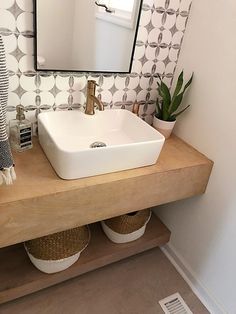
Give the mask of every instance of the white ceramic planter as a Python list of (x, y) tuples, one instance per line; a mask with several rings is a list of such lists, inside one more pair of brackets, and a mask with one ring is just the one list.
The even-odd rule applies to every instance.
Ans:
[(167, 121), (165, 121), (161, 120), (154, 116), (153, 123), (153, 127), (163, 135), (167, 139), (169, 138), (172, 132), (175, 125), (176, 121), (171, 122)]
[(144, 226), (137, 230), (131, 233), (127, 234), (121, 234), (114, 231), (109, 227), (102, 221), (101, 224), (104, 232), (109, 239), (113, 242), (118, 244), (131, 242), (136, 240), (143, 236), (145, 232), (146, 228), (147, 225), (151, 217), (151, 212), (150, 215)]

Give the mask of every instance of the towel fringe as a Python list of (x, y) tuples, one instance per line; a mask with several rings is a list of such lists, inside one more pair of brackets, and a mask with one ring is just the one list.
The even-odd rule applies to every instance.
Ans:
[(16, 175), (14, 166), (13, 165), (10, 169), (11, 176), (13, 181), (17, 180), (16, 179)]
[(0, 170), (0, 185), (4, 184), (8, 185), (12, 185), (14, 180), (16, 180), (16, 174), (13, 166), (9, 168), (5, 168), (2, 170)]
[(3, 178), (2, 171), (0, 171), (0, 184), (1, 186), (4, 182)]

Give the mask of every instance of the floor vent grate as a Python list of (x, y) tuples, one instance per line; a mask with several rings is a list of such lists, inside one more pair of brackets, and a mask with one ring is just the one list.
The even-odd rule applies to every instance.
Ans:
[(176, 293), (166, 298), (159, 301), (159, 303), (163, 310), (165, 314), (193, 314), (192, 312), (182, 298), (179, 293)]

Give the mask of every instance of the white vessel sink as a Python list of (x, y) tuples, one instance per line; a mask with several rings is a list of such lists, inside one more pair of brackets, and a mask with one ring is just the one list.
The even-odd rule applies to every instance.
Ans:
[[(119, 109), (98, 111), (92, 117), (79, 111), (62, 111), (41, 113), (38, 117), (39, 123), (39, 141), (48, 159), (58, 175), (64, 179), (75, 179), (113, 172), (134, 168), (146, 166), (156, 163), (164, 142), (164, 137), (152, 127), (132, 113), (126, 110)], [(104, 143), (107, 147), (91, 148), (91, 143), (100, 142)]]

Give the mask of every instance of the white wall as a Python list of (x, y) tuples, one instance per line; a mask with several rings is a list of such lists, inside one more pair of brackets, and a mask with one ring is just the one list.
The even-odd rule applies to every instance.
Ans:
[(129, 29), (101, 19), (96, 18), (97, 7), (93, 1), (89, 2), (82, 0), (77, 0), (75, 5), (74, 28), (74, 33), (72, 51), (72, 56), (73, 64), (77, 64), (75, 68), (88, 69), (95, 71), (117, 71), (128, 71), (133, 47), (135, 29)]
[(103, 69), (106, 71), (119, 71), (128, 72), (131, 58), (132, 54), (132, 50), (134, 41), (134, 37), (135, 29), (129, 29), (119, 25), (113, 24), (113, 23), (98, 19), (96, 19), (96, 70)]
[[(195, 76), (186, 104), (191, 103), (191, 109), (178, 121), (175, 133), (211, 158), (215, 163), (206, 195), (164, 206), (157, 211), (162, 219), (172, 231), (172, 237), (171, 244), (202, 285), (207, 293), (223, 308), (222, 312), (236, 314), (236, 121), (236, 38), (235, 34), (236, 26), (236, 0), (193, 0), (193, 5), (178, 65), (177, 74), (184, 67), (186, 76), (194, 70)], [(216, 309), (212, 313), (218, 313)]]
[(71, 48), (72, 54), (72, 62), (73, 66), (71, 68), (87, 70), (85, 69), (92, 69), (95, 65), (95, 53), (96, 49), (95, 45), (96, 29), (95, 9), (95, 5), (94, 1), (76, 0), (75, 3), (74, 28), (74, 32), (72, 41), (73, 43)]
[[(71, 58), (66, 58), (63, 56), (69, 56), (71, 53), (72, 39), (71, 33), (74, 14), (74, 0), (49, 0), (41, 0), (37, 2), (38, 12), (41, 12), (38, 15), (38, 24), (40, 27), (38, 30), (38, 55), (44, 57), (46, 61), (43, 68), (48, 69), (54, 68), (57, 69), (59, 64), (61, 69), (66, 69), (71, 68)], [(57, 10), (58, 6), (60, 6), (61, 10)], [(62, 29), (61, 24), (64, 24)], [(53, 50), (52, 47), (52, 42), (53, 44)], [(55, 55), (55, 50), (57, 52)], [(60, 29), (60, 32), (57, 30)], [(63, 45), (61, 44), (63, 41)]]

